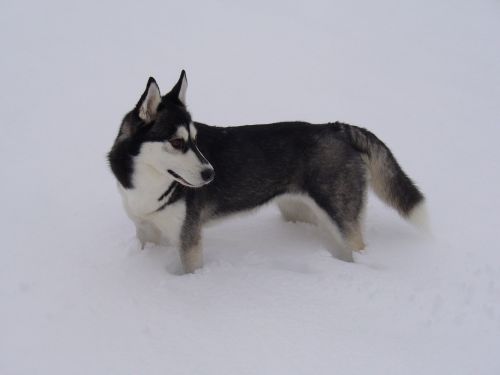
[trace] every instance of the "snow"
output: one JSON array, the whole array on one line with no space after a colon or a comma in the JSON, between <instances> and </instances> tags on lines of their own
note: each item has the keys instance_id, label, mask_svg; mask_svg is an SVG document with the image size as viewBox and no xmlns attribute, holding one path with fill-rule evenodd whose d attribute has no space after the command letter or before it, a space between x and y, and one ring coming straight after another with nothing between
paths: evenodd
<instances>
[{"instance_id":1,"label":"snow","mask_svg":"<svg viewBox=\"0 0 500 375\"><path fill-rule=\"evenodd\" d=\"M500 253L495 238L499 222L500 50L500 4L494 0L420 2L327 0L315 2L80 2L1 2L0 7L0 39L3 51L0 67L2 130L0 145L2 255L0 265L0 374L416 374L499 374L500 368ZM367 247L351 265L332 258L324 248L314 227L283 222L274 206L206 228L204 236L205 267L194 275L181 275L176 249L149 246L141 252L105 159L124 113L134 106L151 74L165 93L185 68L189 79L187 98L194 119L211 124L244 124L296 119L317 122L341 120L369 128L389 145L408 174L414 178L428 198L433 238L423 235L370 195L365 232Z\"/></svg>"}]
</instances>

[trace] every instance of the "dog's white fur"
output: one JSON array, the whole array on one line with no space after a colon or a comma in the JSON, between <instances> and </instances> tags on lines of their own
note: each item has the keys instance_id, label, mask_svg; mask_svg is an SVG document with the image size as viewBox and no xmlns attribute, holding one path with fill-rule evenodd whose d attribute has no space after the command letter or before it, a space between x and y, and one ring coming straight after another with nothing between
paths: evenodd
<instances>
[{"instance_id":1,"label":"dog's white fur","mask_svg":"<svg viewBox=\"0 0 500 375\"><path fill-rule=\"evenodd\" d=\"M180 200L165 207L164 209L157 211L164 201L168 200L168 196L159 201L158 198L164 193L165 189L174 179L167 176L160 176L152 169L149 171L144 171L138 172L143 175L144 182L132 189L126 189L118 184L124 206L127 214L136 226L138 238L143 246L147 242L165 245L178 245L181 230L185 217L186 209L184 201ZM140 170L146 168L137 168Z\"/></svg>"}]
</instances>

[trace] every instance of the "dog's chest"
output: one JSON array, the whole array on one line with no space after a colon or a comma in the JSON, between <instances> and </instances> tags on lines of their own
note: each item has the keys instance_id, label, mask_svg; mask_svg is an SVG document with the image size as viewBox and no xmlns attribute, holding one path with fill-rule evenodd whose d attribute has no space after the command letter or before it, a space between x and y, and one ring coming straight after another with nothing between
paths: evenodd
<instances>
[{"instance_id":1,"label":"dog's chest","mask_svg":"<svg viewBox=\"0 0 500 375\"><path fill-rule=\"evenodd\" d=\"M150 173L138 173L134 179L134 188L130 189L126 189L118 185L124 207L129 217L131 218L138 228L152 225L155 228L160 231L163 239L172 244L177 244L185 218L186 210L185 200L181 199L171 202L169 200L176 189L169 189L173 181L167 178L160 176L155 176Z\"/></svg>"},{"instance_id":2,"label":"dog's chest","mask_svg":"<svg viewBox=\"0 0 500 375\"><path fill-rule=\"evenodd\" d=\"M161 233L162 240L159 242L177 245L179 240L186 213L186 207L185 202L182 198L173 203L164 206L163 201L168 200L168 197L160 202L155 196L148 197L121 187L119 189L121 193L124 207L128 215L138 228L152 226Z\"/></svg>"}]
</instances>

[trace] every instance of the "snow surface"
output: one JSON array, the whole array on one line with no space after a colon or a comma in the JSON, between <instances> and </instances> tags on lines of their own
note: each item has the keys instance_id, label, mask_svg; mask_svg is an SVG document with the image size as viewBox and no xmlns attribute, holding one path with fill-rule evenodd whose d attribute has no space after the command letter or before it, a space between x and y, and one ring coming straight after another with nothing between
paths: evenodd
<instances>
[{"instance_id":1,"label":"snow surface","mask_svg":"<svg viewBox=\"0 0 500 375\"><path fill-rule=\"evenodd\" d=\"M0 2L1 161L2 252L0 264L0 374L500 374L500 248L495 241L499 223L500 49L500 2L493 0L381 1L255 2L128 1L32 2L8 1ZM204 238L206 266L194 275L182 275L176 250L150 246L140 252L132 224L127 218L105 159L122 117L138 100L149 75L154 75L164 92L174 84L182 68L186 68L189 80L188 101L194 118L207 123L232 125L299 119L316 122L341 120L370 128L391 147L400 162L427 195L434 236L428 239L371 196L366 221L367 251L356 255L356 264L347 264L333 258L324 249L313 226L283 223L275 206L207 228Z\"/></svg>"}]
</instances>

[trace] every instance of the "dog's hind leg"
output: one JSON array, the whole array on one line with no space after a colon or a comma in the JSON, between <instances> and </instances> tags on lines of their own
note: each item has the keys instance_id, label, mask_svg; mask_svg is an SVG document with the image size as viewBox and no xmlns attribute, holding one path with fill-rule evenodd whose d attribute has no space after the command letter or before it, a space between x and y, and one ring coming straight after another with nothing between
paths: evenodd
<instances>
[{"instance_id":1,"label":"dog's hind leg","mask_svg":"<svg viewBox=\"0 0 500 375\"><path fill-rule=\"evenodd\" d=\"M323 191L319 189L313 192L311 200L315 203L314 207L314 211L318 220L318 225L326 234L330 249L333 255L342 260L353 262L353 257L352 252L361 250L365 247L362 235L361 226L366 198L366 189L363 189L364 185L364 180L360 178L357 182L358 191L353 187L354 194L349 194L341 189L337 189L332 191Z\"/></svg>"},{"instance_id":2,"label":"dog's hind leg","mask_svg":"<svg viewBox=\"0 0 500 375\"><path fill-rule=\"evenodd\" d=\"M277 204L280 210L283 218L285 221L298 222L302 222L312 224L317 224L317 218L313 211L308 204L302 201L301 199L293 197L283 197L278 200Z\"/></svg>"},{"instance_id":3,"label":"dog's hind leg","mask_svg":"<svg viewBox=\"0 0 500 375\"><path fill-rule=\"evenodd\" d=\"M353 260L353 251L359 251L365 249L365 243L364 243L359 219L349 223L336 221L325 211L322 215L317 215L321 217L320 227L326 235L329 242L329 249L335 257L345 261L352 262Z\"/></svg>"},{"instance_id":4,"label":"dog's hind leg","mask_svg":"<svg viewBox=\"0 0 500 375\"><path fill-rule=\"evenodd\" d=\"M354 262L353 253L355 241L349 239L354 239L354 236L347 236L339 224L338 224L329 216L327 212L319 208L320 212L318 212L319 226L325 237L328 249L334 257L347 262Z\"/></svg>"},{"instance_id":5,"label":"dog's hind leg","mask_svg":"<svg viewBox=\"0 0 500 375\"><path fill-rule=\"evenodd\" d=\"M330 210L326 207L321 206L312 198L309 195L305 194L291 197L287 197L286 201L279 200L279 206L285 219L296 221L303 221L308 218L307 222L316 224L324 237L327 248L336 258L349 262L353 261L352 251L361 249L363 246L363 241L359 230L359 226L353 225L347 226L344 222L340 222L333 215L329 213Z\"/></svg>"},{"instance_id":6,"label":"dog's hind leg","mask_svg":"<svg viewBox=\"0 0 500 375\"><path fill-rule=\"evenodd\" d=\"M352 251L358 251L364 248L364 244L361 232L361 222L365 207L367 187L367 170L363 159L354 151L327 137L321 140L318 145L318 154L314 156L311 164L320 166L310 170L308 178L304 183L307 193L316 204L320 213L316 216L321 219L321 226L332 240L333 254L342 260L353 261ZM323 168L324 160L328 160L328 168Z\"/></svg>"},{"instance_id":7,"label":"dog's hind leg","mask_svg":"<svg viewBox=\"0 0 500 375\"><path fill-rule=\"evenodd\" d=\"M352 252L363 250L365 246L362 235L361 226L362 215L364 202L360 201L358 206L359 210L351 215L348 214L349 210L341 211L339 206L325 207L325 208L318 206L318 211L317 215L321 220L319 225L327 235L331 241L330 245L330 249L333 255L342 260L352 262L353 258ZM329 203L334 203L331 198ZM352 199L356 202L356 197Z\"/></svg>"},{"instance_id":8,"label":"dog's hind leg","mask_svg":"<svg viewBox=\"0 0 500 375\"><path fill-rule=\"evenodd\" d=\"M362 251L365 247L365 243L364 243L361 229L361 225L359 221L352 223L344 230L343 238L348 247L354 251Z\"/></svg>"}]
</instances>

